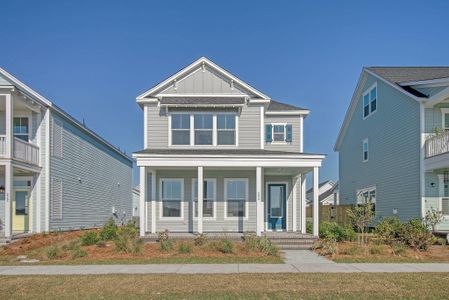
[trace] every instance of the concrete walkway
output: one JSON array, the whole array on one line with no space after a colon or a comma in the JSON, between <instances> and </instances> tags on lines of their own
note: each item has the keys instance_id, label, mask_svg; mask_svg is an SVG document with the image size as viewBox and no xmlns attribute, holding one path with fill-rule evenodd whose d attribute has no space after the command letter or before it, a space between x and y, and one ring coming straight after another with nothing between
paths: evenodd
<instances>
[{"instance_id":1,"label":"concrete walkway","mask_svg":"<svg viewBox=\"0 0 449 300\"><path fill-rule=\"evenodd\" d=\"M158 264L136 265L64 265L42 266L0 266L0 275L84 275L107 274L203 274L207 273L211 274L242 273L340 273L365 272L449 272L449 263L415 263L388 264L370 263L372 264L360 263L349 264L343 263L335 263L317 255L313 251L297 250L284 251L285 264Z\"/></svg>"}]
</instances>

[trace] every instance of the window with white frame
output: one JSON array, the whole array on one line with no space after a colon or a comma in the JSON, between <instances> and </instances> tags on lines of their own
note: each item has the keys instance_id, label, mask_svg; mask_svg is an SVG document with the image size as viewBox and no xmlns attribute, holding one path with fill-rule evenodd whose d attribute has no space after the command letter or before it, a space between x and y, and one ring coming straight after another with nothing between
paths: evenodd
<instances>
[{"instance_id":1,"label":"window with white frame","mask_svg":"<svg viewBox=\"0 0 449 300\"><path fill-rule=\"evenodd\" d=\"M205 179L203 185L203 217L208 217L212 218L215 216L214 207L215 198L216 192L216 181L213 179ZM192 187L193 193L194 213L194 217L197 218L198 216L198 205L197 207L198 199L198 183L197 179L193 179L193 185Z\"/></svg>"},{"instance_id":2,"label":"window with white frame","mask_svg":"<svg viewBox=\"0 0 449 300\"><path fill-rule=\"evenodd\" d=\"M248 199L248 179L225 179L225 193L226 209L226 213L225 218L242 217L247 217L247 210L246 206Z\"/></svg>"},{"instance_id":3,"label":"window with white frame","mask_svg":"<svg viewBox=\"0 0 449 300\"><path fill-rule=\"evenodd\" d=\"M449 198L441 198L441 211L443 215L448 216L449 214Z\"/></svg>"},{"instance_id":4,"label":"window with white frame","mask_svg":"<svg viewBox=\"0 0 449 300\"><path fill-rule=\"evenodd\" d=\"M194 136L195 140L195 145L212 145L213 143L213 115L211 114L195 114L194 117L194 129L195 133Z\"/></svg>"},{"instance_id":5,"label":"window with white frame","mask_svg":"<svg viewBox=\"0 0 449 300\"><path fill-rule=\"evenodd\" d=\"M376 187L369 187L371 188L362 189L357 191L357 204L365 204L370 203L375 204L376 202Z\"/></svg>"},{"instance_id":6,"label":"window with white frame","mask_svg":"<svg viewBox=\"0 0 449 300\"><path fill-rule=\"evenodd\" d=\"M188 114L172 114L171 117L171 126L172 134L171 132L172 140L172 145L189 145L190 143L190 115Z\"/></svg>"},{"instance_id":7,"label":"window with white frame","mask_svg":"<svg viewBox=\"0 0 449 300\"><path fill-rule=\"evenodd\" d=\"M265 127L265 132L266 138L265 136L266 143L291 143L292 141L292 125L290 124L284 124L275 123L271 124L266 124Z\"/></svg>"},{"instance_id":8,"label":"window with white frame","mask_svg":"<svg viewBox=\"0 0 449 300\"><path fill-rule=\"evenodd\" d=\"M449 131L449 108L441 108L442 118L442 129L446 131Z\"/></svg>"},{"instance_id":9,"label":"window with white frame","mask_svg":"<svg viewBox=\"0 0 449 300\"><path fill-rule=\"evenodd\" d=\"M29 141L29 118L27 117L14 117L13 120L13 133L14 137L18 138L27 142Z\"/></svg>"},{"instance_id":10,"label":"window with white frame","mask_svg":"<svg viewBox=\"0 0 449 300\"><path fill-rule=\"evenodd\" d=\"M217 144L220 145L235 145L236 143L236 115L234 114L217 114Z\"/></svg>"},{"instance_id":11,"label":"window with white frame","mask_svg":"<svg viewBox=\"0 0 449 300\"><path fill-rule=\"evenodd\" d=\"M161 193L162 217L182 217L182 209L183 187L183 179L161 179Z\"/></svg>"},{"instance_id":12,"label":"window with white frame","mask_svg":"<svg viewBox=\"0 0 449 300\"><path fill-rule=\"evenodd\" d=\"M273 141L276 142L284 142L285 140L285 125L276 124L274 125L273 126Z\"/></svg>"},{"instance_id":13,"label":"window with white frame","mask_svg":"<svg viewBox=\"0 0 449 300\"><path fill-rule=\"evenodd\" d=\"M364 139L362 142L363 158L363 162L367 162L369 158L369 148L368 139Z\"/></svg>"},{"instance_id":14,"label":"window with white frame","mask_svg":"<svg viewBox=\"0 0 449 300\"><path fill-rule=\"evenodd\" d=\"M372 114L377 110L377 85L374 85L363 94L363 117L364 119L371 115Z\"/></svg>"}]
</instances>

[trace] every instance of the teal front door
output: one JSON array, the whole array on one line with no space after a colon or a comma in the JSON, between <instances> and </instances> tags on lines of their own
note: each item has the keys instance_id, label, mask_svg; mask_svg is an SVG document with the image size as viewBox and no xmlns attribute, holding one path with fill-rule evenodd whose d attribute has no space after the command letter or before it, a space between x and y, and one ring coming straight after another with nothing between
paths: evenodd
<instances>
[{"instance_id":1,"label":"teal front door","mask_svg":"<svg viewBox=\"0 0 449 300\"><path fill-rule=\"evenodd\" d=\"M286 184L280 183L273 183L268 185L268 192L267 190L268 198L268 229L275 231L281 231L286 229Z\"/></svg>"}]
</instances>

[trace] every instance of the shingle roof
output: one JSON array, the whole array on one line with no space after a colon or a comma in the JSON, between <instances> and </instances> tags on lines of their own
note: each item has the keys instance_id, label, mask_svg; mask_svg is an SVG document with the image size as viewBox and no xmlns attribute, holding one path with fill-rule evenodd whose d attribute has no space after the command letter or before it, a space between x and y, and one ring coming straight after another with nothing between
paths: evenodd
<instances>
[{"instance_id":1,"label":"shingle roof","mask_svg":"<svg viewBox=\"0 0 449 300\"><path fill-rule=\"evenodd\" d=\"M398 84L408 82L428 80L444 78L449 78L449 67L367 67L367 69L371 71L385 79L393 83Z\"/></svg>"},{"instance_id":2,"label":"shingle roof","mask_svg":"<svg viewBox=\"0 0 449 300\"><path fill-rule=\"evenodd\" d=\"M160 102L163 105L171 104L174 105L178 104L181 105L215 105L224 104L228 105L239 104L244 104L245 100L241 97L200 97L196 98L188 97L163 97Z\"/></svg>"},{"instance_id":3,"label":"shingle roof","mask_svg":"<svg viewBox=\"0 0 449 300\"><path fill-rule=\"evenodd\" d=\"M307 109L284 103L279 102L271 99L267 110L270 111L281 111L298 110L307 110Z\"/></svg>"},{"instance_id":4,"label":"shingle roof","mask_svg":"<svg viewBox=\"0 0 449 300\"><path fill-rule=\"evenodd\" d=\"M319 183L319 188L320 188L326 184L330 182L334 183L332 182L334 181L328 180L324 181ZM306 192L307 193L309 193L313 191L313 187L309 188Z\"/></svg>"},{"instance_id":5,"label":"shingle roof","mask_svg":"<svg viewBox=\"0 0 449 300\"><path fill-rule=\"evenodd\" d=\"M159 149L144 149L133 153L136 154L151 154L174 155L320 155L318 154L308 153L304 153L281 151L276 151L260 149L166 149L163 148Z\"/></svg>"}]
</instances>

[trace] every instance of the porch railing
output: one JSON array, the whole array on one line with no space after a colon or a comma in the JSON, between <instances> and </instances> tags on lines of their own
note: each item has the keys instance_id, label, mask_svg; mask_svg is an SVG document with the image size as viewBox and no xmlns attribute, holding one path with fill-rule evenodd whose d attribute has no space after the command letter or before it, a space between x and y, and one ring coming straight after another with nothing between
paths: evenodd
<instances>
[{"instance_id":1,"label":"porch railing","mask_svg":"<svg viewBox=\"0 0 449 300\"><path fill-rule=\"evenodd\" d=\"M24 141L15 137L14 136L13 147L13 156L14 158L30 164L39 165L39 147L33 144Z\"/></svg>"},{"instance_id":2,"label":"porch railing","mask_svg":"<svg viewBox=\"0 0 449 300\"><path fill-rule=\"evenodd\" d=\"M6 154L6 135L0 135L0 156L5 156Z\"/></svg>"},{"instance_id":3,"label":"porch railing","mask_svg":"<svg viewBox=\"0 0 449 300\"><path fill-rule=\"evenodd\" d=\"M425 144L425 157L427 158L446 153L449 153L449 131L445 131L445 132L432 136L426 139Z\"/></svg>"}]
</instances>

